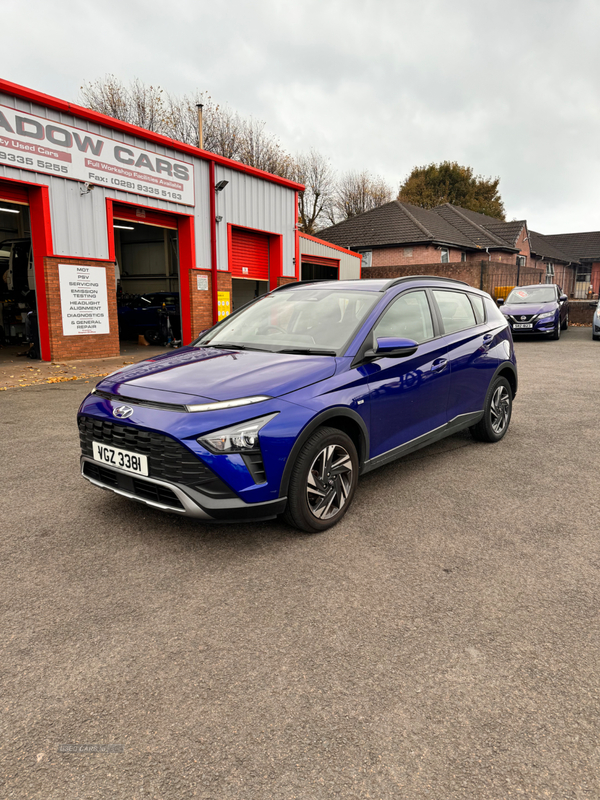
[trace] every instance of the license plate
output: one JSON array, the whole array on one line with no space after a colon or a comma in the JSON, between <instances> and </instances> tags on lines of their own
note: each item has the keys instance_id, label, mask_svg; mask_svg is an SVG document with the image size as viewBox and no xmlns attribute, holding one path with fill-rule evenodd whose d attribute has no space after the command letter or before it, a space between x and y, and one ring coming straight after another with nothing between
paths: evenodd
<instances>
[{"instance_id":1,"label":"license plate","mask_svg":"<svg viewBox=\"0 0 600 800\"><path fill-rule=\"evenodd\" d=\"M148 467L147 456L136 454L125 450L104 445L94 441L92 442L93 448L93 456L94 460L133 473L148 476Z\"/></svg>"},{"instance_id":2,"label":"license plate","mask_svg":"<svg viewBox=\"0 0 600 800\"><path fill-rule=\"evenodd\" d=\"M533 328L533 323L514 323L512 328L519 329L528 329Z\"/></svg>"}]
</instances>

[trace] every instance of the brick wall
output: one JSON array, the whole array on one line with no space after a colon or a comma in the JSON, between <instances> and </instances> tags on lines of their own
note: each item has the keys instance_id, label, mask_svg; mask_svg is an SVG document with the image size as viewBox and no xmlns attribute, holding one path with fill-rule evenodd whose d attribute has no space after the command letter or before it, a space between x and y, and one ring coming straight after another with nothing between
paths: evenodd
<instances>
[{"instance_id":1,"label":"brick wall","mask_svg":"<svg viewBox=\"0 0 600 800\"><path fill-rule=\"evenodd\" d=\"M360 277L367 278L388 279L413 275L436 275L463 281L479 289L482 270L481 263L456 261L445 264L437 263L427 263L411 264L410 266L402 265L372 267L363 269Z\"/></svg>"},{"instance_id":2,"label":"brick wall","mask_svg":"<svg viewBox=\"0 0 600 800\"><path fill-rule=\"evenodd\" d=\"M426 263L430 264L441 263L441 250L431 245L414 245L411 247L390 247L372 250L372 267L379 267L420 264ZM457 249L450 249L450 253L449 257L451 262L457 261L461 261L461 251Z\"/></svg>"},{"instance_id":3,"label":"brick wall","mask_svg":"<svg viewBox=\"0 0 600 800\"><path fill-rule=\"evenodd\" d=\"M580 301L570 301L569 306L569 319L571 323L574 323L586 325L591 325L593 320L594 312L598 302L590 302L586 300Z\"/></svg>"},{"instance_id":4,"label":"brick wall","mask_svg":"<svg viewBox=\"0 0 600 800\"><path fill-rule=\"evenodd\" d=\"M212 301L212 272L205 270L189 270L192 339L196 338L200 332L213 326ZM231 273L219 271L217 275L217 291L226 291L232 294L232 282ZM199 290L197 284L197 275L208 277L208 290Z\"/></svg>"},{"instance_id":5,"label":"brick wall","mask_svg":"<svg viewBox=\"0 0 600 800\"><path fill-rule=\"evenodd\" d=\"M119 343L114 264L87 260L59 257L61 258L45 258L44 261L51 360L71 360L87 358L100 358L118 356L120 351ZM58 264L66 264L105 268L109 313L110 334L79 335L64 336L63 331Z\"/></svg>"}]
</instances>

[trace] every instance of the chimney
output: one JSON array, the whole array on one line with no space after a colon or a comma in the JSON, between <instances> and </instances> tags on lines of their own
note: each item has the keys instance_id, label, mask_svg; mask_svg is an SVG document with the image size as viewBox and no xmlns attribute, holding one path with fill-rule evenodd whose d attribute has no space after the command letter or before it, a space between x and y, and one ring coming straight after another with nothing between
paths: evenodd
<instances>
[{"instance_id":1,"label":"chimney","mask_svg":"<svg viewBox=\"0 0 600 800\"><path fill-rule=\"evenodd\" d=\"M199 103L195 105L197 108L198 122L198 147L203 150L203 104Z\"/></svg>"}]
</instances>

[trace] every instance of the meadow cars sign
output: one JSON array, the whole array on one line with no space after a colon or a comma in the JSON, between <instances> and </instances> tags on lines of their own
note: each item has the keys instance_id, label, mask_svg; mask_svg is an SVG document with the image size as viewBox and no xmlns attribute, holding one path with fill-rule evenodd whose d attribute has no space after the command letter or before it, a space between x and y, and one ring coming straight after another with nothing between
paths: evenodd
<instances>
[{"instance_id":1,"label":"meadow cars sign","mask_svg":"<svg viewBox=\"0 0 600 800\"><path fill-rule=\"evenodd\" d=\"M0 105L0 164L53 175L152 197L184 205L194 206L193 165L188 163L152 152L100 135Z\"/></svg>"}]
</instances>

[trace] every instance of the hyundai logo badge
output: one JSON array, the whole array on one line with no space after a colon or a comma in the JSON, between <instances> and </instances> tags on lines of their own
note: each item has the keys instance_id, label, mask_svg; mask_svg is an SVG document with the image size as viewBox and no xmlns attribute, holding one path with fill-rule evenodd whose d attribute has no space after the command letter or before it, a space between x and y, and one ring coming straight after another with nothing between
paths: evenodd
<instances>
[{"instance_id":1,"label":"hyundai logo badge","mask_svg":"<svg viewBox=\"0 0 600 800\"><path fill-rule=\"evenodd\" d=\"M126 419L130 417L133 413L133 409L129 406L126 405L122 405L113 409L113 416L120 419Z\"/></svg>"},{"instance_id":2,"label":"hyundai logo badge","mask_svg":"<svg viewBox=\"0 0 600 800\"><path fill-rule=\"evenodd\" d=\"M526 316L521 316L520 319L522 320L526 320Z\"/></svg>"}]
</instances>

